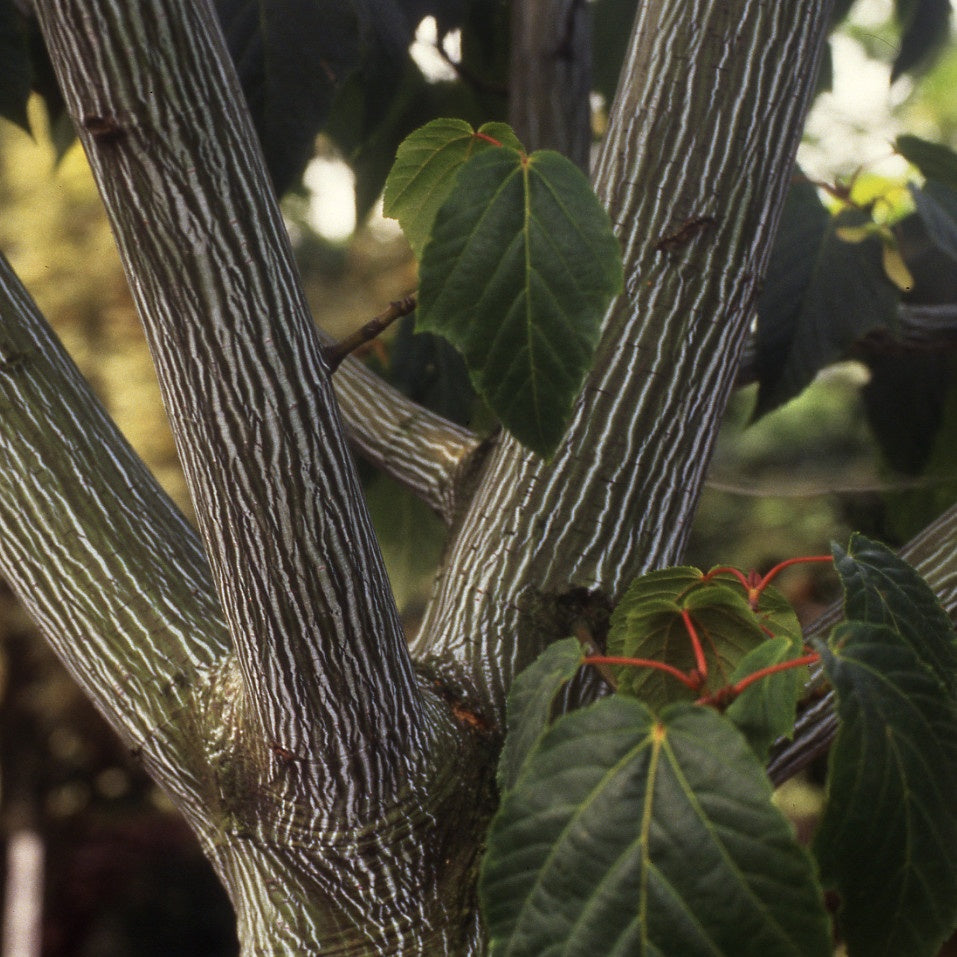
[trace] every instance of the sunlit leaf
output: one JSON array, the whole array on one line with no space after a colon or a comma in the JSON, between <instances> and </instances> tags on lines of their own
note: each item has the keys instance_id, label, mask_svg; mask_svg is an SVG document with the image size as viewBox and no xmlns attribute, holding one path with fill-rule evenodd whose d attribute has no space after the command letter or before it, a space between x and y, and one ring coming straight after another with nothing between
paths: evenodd
<instances>
[{"instance_id":1,"label":"sunlit leaf","mask_svg":"<svg viewBox=\"0 0 957 957\"><path fill-rule=\"evenodd\" d=\"M685 704L671 705L657 718L640 701L616 696L557 720L532 753L515 787L506 793L491 828L480 888L494 953L509 957L576 957L648 955L706 955L823 957L831 953L829 927L809 856L797 843L789 823L771 802L771 789L762 767L734 729L713 711Z\"/></svg>"},{"instance_id":2,"label":"sunlit leaf","mask_svg":"<svg viewBox=\"0 0 957 957\"><path fill-rule=\"evenodd\" d=\"M407 137L399 147L393 168L386 181L383 208L384 215L397 219L417 258L421 258L425 246L430 238L436 214L450 194L460 169L469 158L485 150L498 148L491 140L521 151L521 145L510 128L504 123L487 123L476 132L465 120L440 118L433 120Z\"/></svg>"},{"instance_id":3,"label":"sunlit leaf","mask_svg":"<svg viewBox=\"0 0 957 957\"><path fill-rule=\"evenodd\" d=\"M606 307L623 282L620 250L606 214L580 170L558 153L543 150L529 156L504 146L474 155L461 169L453 192L439 211L421 261L417 327L444 336L458 348L466 360L474 386L509 431L527 447L546 457L553 453L565 430L574 402L593 357Z\"/></svg>"},{"instance_id":4,"label":"sunlit leaf","mask_svg":"<svg viewBox=\"0 0 957 957\"><path fill-rule=\"evenodd\" d=\"M885 241L882 245L882 261L885 275L900 291L905 292L913 288L914 280L897 247L890 242Z\"/></svg>"}]
</instances>

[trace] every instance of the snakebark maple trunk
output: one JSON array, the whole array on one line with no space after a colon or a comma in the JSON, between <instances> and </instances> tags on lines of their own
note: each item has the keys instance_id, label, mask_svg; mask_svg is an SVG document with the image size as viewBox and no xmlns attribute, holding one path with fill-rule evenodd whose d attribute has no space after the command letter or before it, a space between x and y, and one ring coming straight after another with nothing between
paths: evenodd
<instances>
[{"instance_id":1,"label":"snakebark maple trunk","mask_svg":"<svg viewBox=\"0 0 957 957\"><path fill-rule=\"evenodd\" d=\"M75 676L188 817L235 903L244 953L477 954L484 948L475 899L476 863L493 799L492 777L506 694L516 672L578 624L600 638L609 607L632 576L680 558L779 215L829 20L830 0L662 0L639 4L629 54L594 181L622 237L627 287L606 318L602 343L564 443L547 464L500 435L486 445L419 410L389 411L400 400L358 371L347 372L338 396L358 446L408 482L452 521L451 544L421 631L407 650L351 462L335 400L238 86L206 0L37 0L40 19L70 109L106 204L147 333L198 516L202 545L115 432L7 270L0 270L0 571L9 578Z\"/></svg>"}]
</instances>

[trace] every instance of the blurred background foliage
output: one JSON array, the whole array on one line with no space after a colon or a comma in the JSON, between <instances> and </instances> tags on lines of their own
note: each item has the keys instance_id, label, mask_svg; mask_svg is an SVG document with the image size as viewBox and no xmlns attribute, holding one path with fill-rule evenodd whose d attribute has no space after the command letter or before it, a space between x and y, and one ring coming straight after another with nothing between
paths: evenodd
<instances>
[{"instance_id":1,"label":"blurred background foliage","mask_svg":"<svg viewBox=\"0 0 957 957\"><path fill-rule=\"evenodd\" d=\"M46 849L43 954L111 957L111 955L235 954L230 908L185 826L165 799L129 759L37 638L8 593L0 591L0 771L2 771L2 825L7 836L25 828L41 833ZM798 398L753 423L755 385L742 388L733 396L691 538L688 561L706 567L719 563L766 569L784 557L824 552L854 528L898 544L957 497L957 390L952 385L953 356L937 348L927 355L886 342L826 371ZM364 112L368 122L361 129L344 121L362 92L348 85L332 108L328 134L317 137L303 183L285 195L283 208L315 319L339 338L415 288L414 263L401 236L376 210L376 189L401 135L434 110L463 115L472 120L501 119L506 59L502 35L488 29L467 33L464 70L447 61L463 56L453 27L467 8L476 16L502 4L459 4L458 20L440 26L425 19L402 76L406 78L387 115ZM57 158L66 141L61 127L51 136L43 103L30 102L32 136L0 120L0 246L130 441L187 514L191 511L142 334L82 151L73 143ZM902 130L957 147L957 48L947 44L932 65L889 81L900 47L901 27L891 0L860 0L833 40L833 76L815 106L800 160L809 175L831 183L854 177L863 161L868 171L893 179L905 175L903 162L888 143ZM359 464L398 602L411 630L428 594L443 545L443 525L411 495ZM459 361L437 340L412 336L409 321L369 346L365 359L417 399L460 421L481 429L485 415L477 409ZM595 3L595 131L601 131L636 0L601 0ZM827 571L792 571L780 581L810 621L836 591ZM873 422L898 417L900 442L875 442ZM892 384L869 395L869 384L878 365Z\"/></svg>"}]
</instances>

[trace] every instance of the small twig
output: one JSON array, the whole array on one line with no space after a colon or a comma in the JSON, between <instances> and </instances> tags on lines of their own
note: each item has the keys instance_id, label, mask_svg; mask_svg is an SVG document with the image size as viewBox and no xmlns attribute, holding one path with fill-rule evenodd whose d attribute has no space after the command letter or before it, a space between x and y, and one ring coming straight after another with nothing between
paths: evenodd
<instances>
[{"instance_id":1,"label":"small twig","mask_svg":"<svg viewBox=\"0 0 957 957\"><path fill-rule=\"evenodd\" d=\"M439 55L463 81L471 85L478 91L502 95L506 95L508 91L507 85L485 80L469 70L451 57L440 41L434 45Z\"/></svg>"},{"instance_id":2,"label":"small twig","mask_svg":"<svg viewBox=\"0 0 957 957\"><path fill-rule=\"evenodd\" d=\"M347 355L365 343L372 340L396 320L409 314L415 310L417 303L416 295L412 294L400 300L391 302L389 308L366 323L358 330L324 349L324 356L330 375L335 371Z\"/></svg>"}]
</instances>

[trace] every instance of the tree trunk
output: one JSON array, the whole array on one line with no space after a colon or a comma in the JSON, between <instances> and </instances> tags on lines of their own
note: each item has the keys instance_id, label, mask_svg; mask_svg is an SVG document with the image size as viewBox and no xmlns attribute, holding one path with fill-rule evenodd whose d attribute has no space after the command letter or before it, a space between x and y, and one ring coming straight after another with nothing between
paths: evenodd
<instances>
[{"instance_id":1,"label":"tree trunk","mask_svg":"<svg viewBox=\"0 0 957 957\"><path fill-rule=\"evenodd\" d=\"M408 654L342 433L339 412L230 64L206 0L37 0L43 31L110 216L150 343L199 520L203 547L116 435L8 272L0 270L0 564L74 674L181 807L234 900L244 953L477 954L484 950L475 897L476 862L493 800L492 773L511 679L550 641L583 626L600 640L610 606L635 574L680 559L780 212L829 20L831 0L659 0L641 5L594 181L622 238L627 290L608 311L598 356L563 444L547 464L501 436L480 461L472 438L424 416L399 447L424 459L401 466L454 521L449 550L421 631ZM364 379L343 401L375 408L385 391ZM365 446L384 459L381 434L351 415Z\"/></svg>"}]
</instances>

